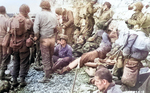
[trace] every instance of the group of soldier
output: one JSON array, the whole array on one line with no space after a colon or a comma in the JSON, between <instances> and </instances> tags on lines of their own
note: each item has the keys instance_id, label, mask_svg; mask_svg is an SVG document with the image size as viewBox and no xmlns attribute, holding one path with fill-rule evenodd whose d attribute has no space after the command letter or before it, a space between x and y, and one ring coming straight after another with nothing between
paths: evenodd
<instances>
[{"instance_id":1,"label":"group of soldier","mask_svg":"<svg viewBox=\"0 0 150 93\"><path fill-rule=\"evenodd\" d=\"M128 10L134 10L135 12L130 18L124 22L129 29L120 25L118 21L113 19L114 12L111 9L111 5L109 2L105 2L101 7L94 8L94 4L96 4L98 0L92 0L87 4L86 11L82 18L77 15L76 14L75 19L72 11L65 8L56 8L55 13L57 14L52 13L50 3L47 1L42 1L40 5L42 9L36 16L34 22L29 18L28 14L30 10L29 6L25 4L21 5L19 9L19 14L11 18L8 18L5 7L0 5L0 66L0 79L2 80L6 79L5 76L5 70L7 69L7 65L10 63L11 55L13 55L13 68L11 73L12 81L12 86L16 87L18 85L22 87L26 86L25 78L28 73L29 68L31 59L35 59L30 56L34 54L30 50L35 48L34 44L36 44L37 58L39 62L37 65L41 67L35 67L36 71L37 69L43 70L45 74L43 78L38 82L43 83L48 82L50 77L52 73L64 74L77 66L81 67L85 65L96 68L96 73L91 76L96 76L89 81L94 84L101 90L105 93L120 93L122 90L117 89L112 82L112 76L110 72L107 68L112 69L113 67L113 75L116 75L122 82L122 84L127 86L132 87L136 86L138 75L139 70L143 66L141 62L143 60L147 57L150 50L149 46L150 41L148 37L150 29L150 24L148 20L150 19L150 13L142 13L143 6L142 2L136 2L128 6ZM100 13L99 17L94 19L93 14L100 9ZM62 22L57 21L60 15ZM40 63L40 53L43 60ZM82 20L85 20L85 25L83 26ZM20 82L18 82L18 75L20 78ZM74 60L74 57L78 57L78 58ZM121 28L126 28L125 31ZM80 8L78 6L78 13ZM9 44L3 44L7 42ZM9 39L6 38L9 36ZM89 74L87 69L86 73L87 72ZM112 91L117 90L119 91Z\"/></svg>"}]
</instances>

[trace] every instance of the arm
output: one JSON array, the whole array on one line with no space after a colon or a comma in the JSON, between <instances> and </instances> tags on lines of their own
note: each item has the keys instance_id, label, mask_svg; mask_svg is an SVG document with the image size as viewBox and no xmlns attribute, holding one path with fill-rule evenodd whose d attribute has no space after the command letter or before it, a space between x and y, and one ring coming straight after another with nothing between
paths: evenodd
<instances>
[{"instance_id":1,"label":"arm","mask_svg":"<svg viewBox=\"0 0 150 93\"><path fill-rule=\"evenodd\" d=\"M35 37L34 38L35 42L39 37L40 33L40 19L39 14L37 14L35 19L33 28Z\"/></svg>"},{"instance_id":2,"label":"arm","mask_svg":"<svg viewBox=\"0 0 150 93\"><path fill-rule=\"evenodd\" d=\"M72 50L71 46L68 46L67 56L71 58L72 56Z\"/></svg>"},{"instance_id":3,"label":"arm","mask_svg":"<svg viewBox=\"0 0 150 93\"><path fill-rule=\"evenodd\" d=\"M143 17L144 14L143 13L141 13L137 15L135 14L132 15L132 17L127 22L132 25L137 25L139 23L140 19ZM137 18L136 17L137 17ZM135 19L136 18L136 19Z\"/></svg>"},{"instance_id":4,"label":"arm","mask_svg":"<svg viewBox=\"0 0 150 93\"><path fill-rule=\"evenodd\" d=\"M54 49L54 55L58 55L59 49L59 45L57 45Z\"/></svg>"},{"instance_id":5,"label":"arm","mask_svg":"<svg viewBox=\"0 0 150 93\"><path fill-rule=\"evenodd\" d=\"M65 23L64 22L65 28L71 25L72 24L74 24L74 20L73 13L72 11L68 11L67 13L69 21Z\"/></svg>"},{"instance_id":6,"label":"arm","mask_svg":"<svg viewBox=\"0 0 150 93\"><path fill-rule=\"evenodd\" d=\"M98 63L88 62L83 65L87 66L92 67L97 67L99 65L97 64Z\"/></svg>"}]
</instances>

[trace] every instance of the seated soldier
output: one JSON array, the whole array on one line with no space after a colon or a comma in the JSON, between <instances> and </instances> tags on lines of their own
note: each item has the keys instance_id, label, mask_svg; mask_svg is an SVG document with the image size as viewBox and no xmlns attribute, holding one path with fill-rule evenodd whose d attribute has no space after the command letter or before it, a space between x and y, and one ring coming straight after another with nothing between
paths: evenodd
<instances>
[{"instance_id":1,"label":"seated soldier","mask_svg":"<svg viewBox=\"0 0 150 93\"><path fill-rule=\"evenodd\" d=\"M52 68L53 71L56 71L58 69L68 65L69 63L70 62L71 62L73 58L72 57L72 50L71 46L67 44L68 38L68 36L66 35L60 35L60 44L57 45L54 50L53 60L54 64Z\"/></svg>"},{"instance_id":2,"label":"seated soldier","mask_svg":"<svg viewBox=\"0 0 150 93\"><path fill-rule=\"evenodd\" d=\"M70 61L71 62L74 58L72 56L72 48L68 43L67 45L68 37L67 35L60 34L59 37L60 35L59 39L61 39L56 42L59 43L55 46L54 50L54 54L52 58L53 58L53 62L54 62L52 69L53 73L54 72L58 69L64 68L63 67L68 65ZM43 70L43 66L39 66L41 67L34 67L35 70L40 70L38 71Z\"/></svg>"},{"instance_id":3,"label":"seated soldier","mask_svg":"<svg viewBox=\"0 0 150 93\"><path fill-rule=\"evenodd\" d=\"M107 53L111 50L111 43L109 34L112 32L110 31L117 30L116 26L115 26L114 22L111 22L107 30L105 30L107 31L103 33L102 37L102 41L99 48L93 51L83 54L83 55L72 62L67 66L63 68L60 72L60 74L62 74L69 71L74 68L80 63L80 67L84 66L82 65L87 65L88 67L88 63L86 62L94 62L94 59L99 57L99 58L103 59L105 58ZM112 38L116 38L117 37L112 35ZM95 68L97 66L96 64Z\"/></svg>"},{"instance_id":4,"label":"seated soldier","mask_svg":"<svg viewBox=\"0 0 150 93\"><path fill-rule=\"evenodd\" d=\"M100 59L100 62L104 62L110 65L111 64L115 64L113 70L113 74L115 75L119 74L118 72L123 69L123 74L121 80L124 87L124 85L131 88L131 87L135 87L137 82L138 74L139 70L142 66L142 65L141 61L145 59L147 57L148 53L150 50L149 45L150 41L148 37L146 37L145 33L141 31L137 32L133 30L128 30L130 31L124 30L126 31L121 31L118 29L119 30L115 32L118 33L119 37L118 35L119 38L115 41L114 46L110 52L106 54L107 57L103 60L104 59ZM113 32L109 35L111 36L111 35Z\"/></svg>"},{"instance_id":5,"label":"seated soldier","mask_svg":"<svg viewBox=\"0 0 150 93\"><path fill-rule=\"evenodd\" d=\"M112 77L111 73L107 68L103 67L102 67L96 71L94 78L94 83L98 88L98 89L104 93L122 93L121 89L118 87L113 83L112 82Z\"/></svg>"}]
</instances>

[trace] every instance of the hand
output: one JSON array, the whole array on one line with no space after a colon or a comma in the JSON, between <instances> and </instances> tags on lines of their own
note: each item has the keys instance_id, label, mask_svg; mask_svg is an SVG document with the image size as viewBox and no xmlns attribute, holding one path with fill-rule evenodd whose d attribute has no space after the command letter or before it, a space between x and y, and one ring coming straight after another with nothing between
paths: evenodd
<instances>
[{"instance_id":1,"label":"hand","mask_svg":"<svg viewBox=\"0 0 150 93\"><path fill-rule=\"evenodd\" d=\"M65 29L66 27L64 24L62 28Z\"/></svg>"},{"instance_id":2,"label":"hand","mask_svg":"<svg viewBox=\"0 0 150 93\"><path fill-rule=\"evenodd\" d=\"M37 39L37 37L34 37L33 40L36 41Z\"/></svg>"},{"instance_id":3,"label":"hand","mask_svg":"<svg viewBox=\"0 0 150 93\"><path fill-rule=\"evenodd\" d=\"M62 61L63 59L64 58L60 58L56 61Z\"/></svg>"}]
</instances>

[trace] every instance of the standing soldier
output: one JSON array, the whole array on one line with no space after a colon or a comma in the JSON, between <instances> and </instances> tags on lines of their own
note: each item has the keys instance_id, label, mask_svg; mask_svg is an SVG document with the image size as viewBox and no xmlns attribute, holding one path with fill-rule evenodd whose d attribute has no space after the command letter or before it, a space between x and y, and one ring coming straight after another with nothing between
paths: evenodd
<instances>
[{"instance_id":1,"label":"standing soldier","mask_svg":"<svg viewBox=\"0 0 150 93\"><path fill-rule=\"evenodd\" d=\"M112 16L113 18L114 12L109 8L111 8L111 4L108 2L106 2L104 3L102 8L99 9L101 9L101 13L99 17L97 19L97 23L96 24L97 28L102 30L103 29L104 30L106 26L109 22L110 21L111 21ZM94 35L87 40L89 41L94 41L96 39L97 35L97 33L94 34L96 35ZM97 31L96 30L96 32L97 32Z\"/></svg>"},{"instance_id":2,"label":"standing soldier","mask_svg":"<svg viewBox=\"0 0 150 93\"><path fill-rule=\"evenodd\" d=\"M94 9L93 5L96 4L97 0L91 0L93 1L89 2L86 8L86 15L84 15L85 20L86 20L85 24L85 28L81 31L81 34L86 38L84 39L88 39L88 37L90 37L93 31L93 27L95 23L93 16L93 15L97 10L98 9Z\"/></svg>"},{"instance_id":3,"label":"standing soldier","mask_svg":"<svg viewBox=\"0 0 150 93\"><path fill-rule=\"evenodd\" d=\"M110 8L111 8L111 4L109 2L105 2L103 5L101 13L98 19L98 21L97 25L99 29L103 29L105 25L105 23L106 23L112 18L114 13Z\"/></svg>"},{"instance_id":4,"label":"standing soldier","mask_svg":"<svg viewBox=\"0 0 150 93\"><path fill-rule=\"evenodd\" d=\"M146 11L145 11L143 16L138 23L139 23L141 28L142 28L142 31L147 35L145 36L149 36L150 30L150 13L149 9L150 11L149 5L144 6L146 7Z\"/></svg>"},{"instance_id":5,"label":"standing soldier","mask_svg":"<svg viewBox=\"0 0 150 93\"><path fill-rule=\"evenodd\" d=\"M65 32L63 33L68 36L69 40L68 38L68 44L72 45L73 41L72 43L73 37L73 32L75 28L74 23L74 19L73 12L69 10L67 10L64 8L58 8L55 10L56 14L61 15L62 15L62 22L63 20L62 24L63 22L62 30L63 28Z\"/></svg>"},{"instance_id":6,"label":"standing soldier","mask_svg":"<svg viewBox=\"0 0 150 93\"><path fill-rule=\"evenodd\" d=\"M2 42L5 35L6 35L7 31L8 18L6 14L6 11L4 6L0 6L0 34L1 32L0 37L0 79L4 79L5 71L7 68L7 66L10 61L10 54L7 53L8 47L7 45L7 47L5 46L6 47L2 46Z\"/></svg>"},{"instance_id":7,"label":"standing soldier","mask_svg":"<svg viewBox=\"0 0 150 93\"><path fill-rule=\"evenodd\" d=\"M131 18L126 21L126 22L130 29L131 28L132 30L133 26L135 28L139 28L140 24L140 23L137 22L142 18L144 14L142 12L143 5L142 2L139 1L139 2L134 3L129 6L128 8L134 9L135 13L131 16Z\"/></svg>"},{"instance_id":8,"label":"standing soldier","mask_svg":"<svg viewBox=\"0 0 150 93\"><path fill-rule=\"evenodd\" d=\"M33 23L29 18L28 14L30 11L30 9L28 5L24 4L20 6L19 11L20 13L12 19L11 26L11 32L12 36L10 42L10 47L14 48L13 49L14 59L14 64L12 74L13 81L12 84L15 88L18 84L17 77L20 76L20 87L22 87L26 86L25 78L28 72L29 68L29 58L30 52L29 47L32 46L33 42L32 42L31 38L33 34Z\"/></svg>"},{"instance_id":9,"label":"standing soldier","mask_svg":"<svg viewBox=\"0 0 150 93\"><path fill-rule=\"evenodd\" d=\"M40 5L40 6L42 9L42 11L37 14L34 22L34 33L35 35L34 40L37 40L39 37L40 34L40 46L42 58L42 63L44 67L44 69L43 69L45 73L45 75L42 80L38 81L41 83L47 83L45 82L49 81L50 75L52 72L52 57L54 52L55 38L54 31L57 25L58 25L56 16L51 12L51 7L49 2L47 1L42 1Z\"/></svg>"}]
</instances>

